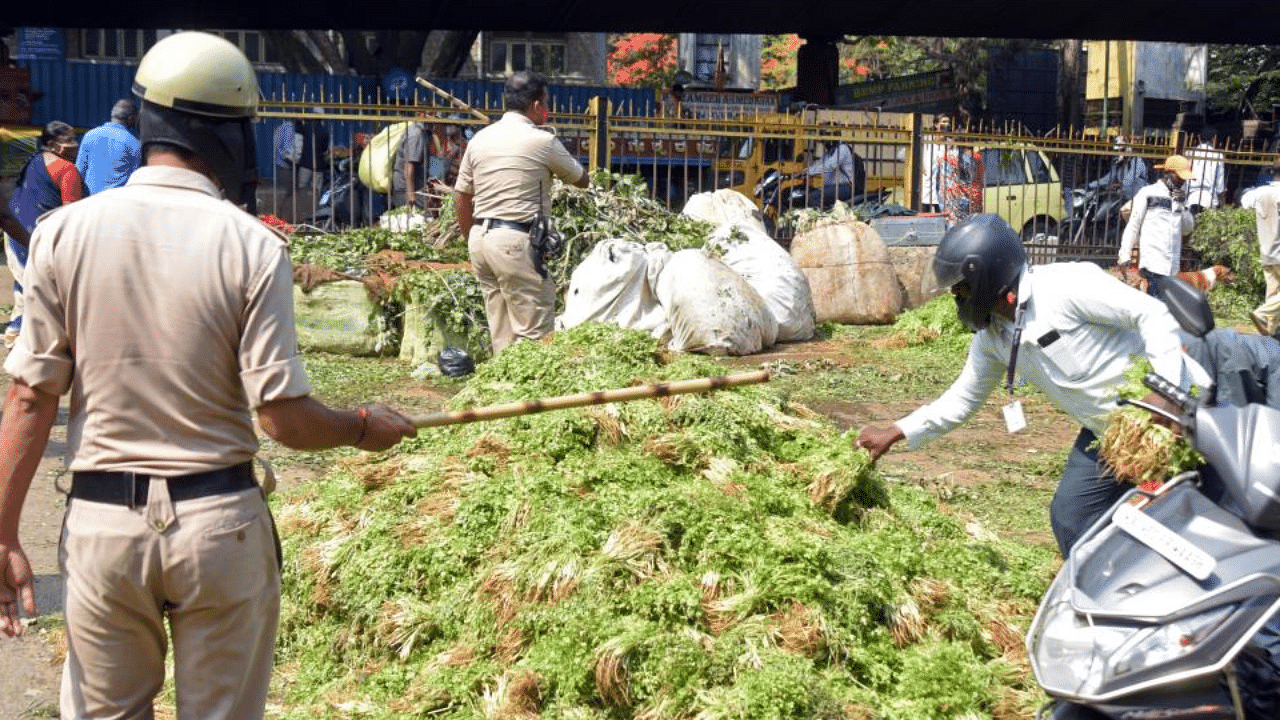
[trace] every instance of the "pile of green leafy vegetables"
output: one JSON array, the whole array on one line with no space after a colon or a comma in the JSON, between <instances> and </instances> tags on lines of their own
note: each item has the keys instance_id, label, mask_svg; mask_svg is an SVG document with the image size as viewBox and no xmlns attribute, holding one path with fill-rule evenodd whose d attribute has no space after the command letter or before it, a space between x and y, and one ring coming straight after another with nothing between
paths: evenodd
<instances>
[{"instance_id":1,"label":"pile of green leafy vegetables","mask_svg":"<svg viewBox=\"0 0 1280 720\"><path fill-rule=\"evenodd\" d=\"M273 715L290 718L835 718L898 719L1027 717L1044 698L1028 677L1021 638L1054 565L1051 550L970 534L923 490L887 483L845 434L764 384L723 391L587 407L428 430L385 455L357 457L274 500L285 551L284 594ZM481 366L451 402L454 409L724 373L723 365L699 355L669 354L645 333L589 323L557 334L551 343L518 343Z\"/></svg>"}]
</instances>

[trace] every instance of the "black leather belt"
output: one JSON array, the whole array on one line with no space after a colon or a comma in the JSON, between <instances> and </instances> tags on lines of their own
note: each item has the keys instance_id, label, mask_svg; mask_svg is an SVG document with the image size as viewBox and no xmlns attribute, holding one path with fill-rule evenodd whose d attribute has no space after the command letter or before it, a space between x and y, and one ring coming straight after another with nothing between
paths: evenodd
<instances>
[{"instance_id":1,"label":"black leather belt","mask_svg":"<svg viewBox=\"0 0 1280 720\"><path fill-rule=\"evenodd\" d=\"M477 218L476 222L483 224L487 224L487 227L509 229L527 233L532 229L532 223L525 223L500 219L491 219Z\"/></svg>"},{"instance_id":2,"label":"black leather belt","mask_svg":"<svg viewBox=\"0 0 1280 720\"><path fill-rule=\"evenodd\" d=\"M83 471L74 472L70 498L127 506L132 508L146 506L151 476L127 472ZM175 502L215 495L243 491L257 486L251 461L217 470L167 478L169 498Z\"/></svg>"}]
</instances>

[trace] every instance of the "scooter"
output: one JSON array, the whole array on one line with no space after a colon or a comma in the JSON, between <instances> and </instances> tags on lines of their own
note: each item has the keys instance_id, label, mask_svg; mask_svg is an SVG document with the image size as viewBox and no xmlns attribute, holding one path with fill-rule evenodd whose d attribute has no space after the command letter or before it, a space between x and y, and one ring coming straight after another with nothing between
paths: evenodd
<instances>
[{"instance_id":1,"label":"scooter","mask_svg":"<svg viewBox=\"0 0 1280 720\"><path fill-rule=\"evenodd\" d=\"M1027 636L1026 645L1033 671L1043 690L1055 699L1036 716L1056 720L1108 719L1273 720L1280 716L1280 457L1280 409L1258 404L1214 406L1212 386L1195 399L1154 374L1143 382L1179 409L1175 414L1139 401L1129 401L1178 425L1208 462L1200 470L1178 474L1155 491L1133 489L1097 521L1075 546L1042 601ZM1179 318L1185 328L1213 329L1210 320Z\"/></svg>"}]
</instances>

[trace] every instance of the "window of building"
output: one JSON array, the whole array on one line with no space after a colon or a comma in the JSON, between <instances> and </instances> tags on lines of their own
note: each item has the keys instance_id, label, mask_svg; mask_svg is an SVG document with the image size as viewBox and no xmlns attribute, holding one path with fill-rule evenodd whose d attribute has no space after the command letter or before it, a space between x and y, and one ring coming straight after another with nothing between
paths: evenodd
<instances>
[{"instance_id":1,"label":"window of building","mask_svg":"<svg viewBox=\"0 0 1280 720\"><path fill-rule=\"evenodd\" d=\"M101 61L138 61L149 47L155 43L157 38L157 30L93 29L78 29L68 33L68 58Z\"/></svg>"},{"instance_id":2,"label":"window of building","mask_svg":"<svg viewBox=\"0 0 1280 720\"><path fill-rule=\"evenodd\" d=\"M730 52L731 34L712 34L700 33L695 35L695 64L693 73L696 79L714 83L722 55L727 58Z\"/></svg>"},{"instance_id":3,"label":"window of building","mask_svg":"<svg viewBox=\"0 0 1280 720\"><path fill-rule=\"evenodd\" d=\"M68 58L101 61L137 62L160 36L170 34L152 29L138 30L112 29L77 29L68 33ZM223 37L241 49L253 64L273 64L279 62L278 55L260 32L236 30L208 31Z\"/></svg>"},{"instance_id":4,"label":"window of building","mask_svg":"<svg viewBox=\"0 0 1280 720\"><path fill-rule=\"evenodd\" d=\"M527 70L537 72L550 77L561 76L567 74L567 59L566 42L563 34L546 34L528 33L513 35L495 33L489 40L486 68L490 76L505 76L516 71Z\"/></svg>"},{"instance_id":5,"label":"window of building","mask_svg":"<svg viewBox=\"0 0 1280 720\"><path fill-rule=\"evenodd\" d=\"M280 62L278 54L261 33L256 31L234 30L222 30L212 32L223 37L242 50L251 63L258 64L276 64Z\"/></svg>"}]
</instances>

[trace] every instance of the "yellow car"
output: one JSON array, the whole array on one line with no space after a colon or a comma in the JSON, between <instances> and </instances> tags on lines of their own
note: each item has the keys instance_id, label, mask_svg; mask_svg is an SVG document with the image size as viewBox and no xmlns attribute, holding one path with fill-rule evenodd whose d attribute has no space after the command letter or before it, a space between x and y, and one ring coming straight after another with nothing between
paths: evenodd
<instances>
[{"instance_id":1,"label":"yellow car","mask_svg":"<svg viewBox=\"0 0 1280 720\"><path fill-rule=\"evenodd\" d=\"M1029 146L1002 146L979 149L984 165L984 211L999 214L1027 242L1039 235L1057 237L1067 218L1063 188L1057 172L1044 152Z\"/></svg>"}]
</instances>

